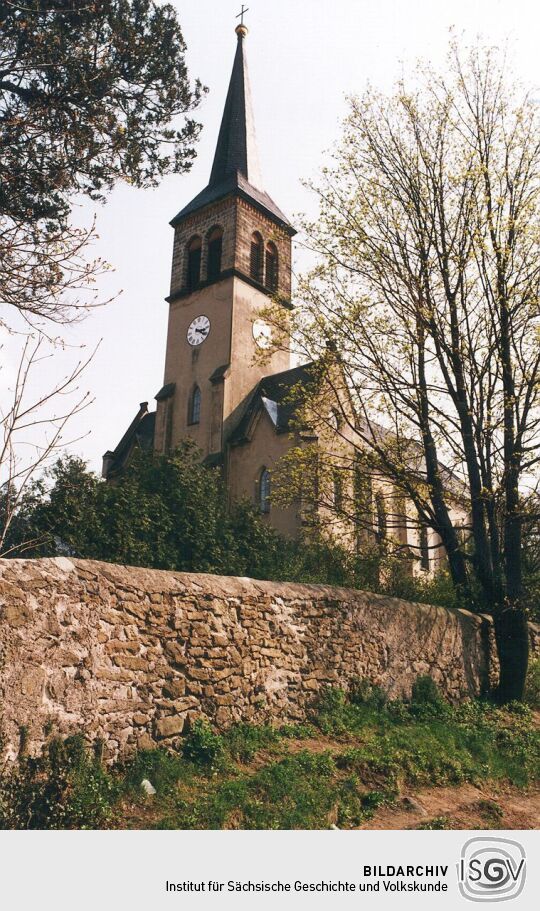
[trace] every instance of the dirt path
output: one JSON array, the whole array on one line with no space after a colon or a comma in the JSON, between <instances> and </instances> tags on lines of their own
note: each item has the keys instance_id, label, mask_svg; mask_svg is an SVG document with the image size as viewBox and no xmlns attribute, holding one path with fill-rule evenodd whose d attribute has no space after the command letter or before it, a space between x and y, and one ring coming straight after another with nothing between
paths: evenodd
<instances>
[{"instance_id":1,"label":"dirt path","mask_svg":"<svg viewBox=\"0 0 540 911\"><path fill-rule=\"evenodd\" d=\"M540 788L524 791L509 787L477 787L469 784L456 787L441 787L423 790L402 796L393 807L381 808L373 818L359 828L365 829L384 830L416 829L420 827L459 829L540 829Z\"/></svg>"}]
</instances>

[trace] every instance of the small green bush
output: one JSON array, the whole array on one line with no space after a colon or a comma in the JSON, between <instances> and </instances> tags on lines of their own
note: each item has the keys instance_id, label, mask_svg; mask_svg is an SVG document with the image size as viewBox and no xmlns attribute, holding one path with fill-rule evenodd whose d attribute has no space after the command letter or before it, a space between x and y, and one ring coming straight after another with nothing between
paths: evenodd
<instances>
[{"instance_id":1,"label":"small green bush","mask_svg":"<svg viewBox=\"0 0 540 911\"><path fill-rule=\"evenodd\" d=\"M39 757L22 756L17 764L0 779L0 826L5 829L102 829L112 813L112 806L118 795L117 786L88 748L81 734L63 739L56 738L45 745Z\"/></svg>"},{"instance_id":2,"label":"small green bush","mask_svg":"<svg viewBox=\"0 0 540 911\"><path fill-rule=\"evenodd\" d=\"M524 698L525 703L532 708L540 709L540 658L530 660L526 682Z\"/></svg>"},{"instance_id":3,"label":"small green bush","mask_svg":"<svg viewBox=\"0 0 540 911\"><path fill-rule=\"evenodd\" d=\"M206 720L199 718L194 723L184 741L183 752L184 757L195 764L207 768L212 768L223 762L225 751L223 738L213 730Z\"/></svg>"},{"instance_id":4,"label":"small green bush","mask_svg":"<svg viewBox=\"0 0 540 911\"><path fill-rule=\"evenodd\" d=\"M388 701L388 695L381 687L377 686L362 678L356 678L350 681L348 695L350 702L354 705L364 705L376 710L384 708Z\"/></svg>"},{"instance_id":5,"label":"small green bush","mask_svg":"<svg viewBox=\"0 0 540 911\"><path fill-rule=\"evenodd\" d=\"M294 829L327 828L329 814L339 799L333 780L335 765L329 753L315 754L300 752L295 755L270 764L250 775L217 781L215 790L191 804L178 802L176 816L165 821L164 827L203 829L235 828L252 829Z\"/></svg>"},{"instance_id":6,"label":"small green bush","mask_svg":"<svg viewBox=\"0 0 540 911\"><path fill-rule=\"evenodd\" d=\"M418 830L447 830L452 829L452 823L449 817L444 815L440 815L420 824L415 828Z\"/></svg>"},{"instance_id":7,"label":"small green bush","mask_svg":"<svg viewBox=\"0 0 540 911\"><path fill-rule=\"evenodd\" d=\"M495 801L487 799L482 799L477 802L474 807L488 828L500 828L504 813L500 805Z\"/></svg>"},{"instance_id":8,"label":"small green bush","mask_svg":"<svg viewBox=\"0 0 540 911\"><path fill-rule=\"evenodd\" d=\"M450 713L451 708L442 696L434 680L428 675L418 676L413 685L412 690L410 709L411 714L417 718L444 717Z\"/></svg>"}]
</instances>

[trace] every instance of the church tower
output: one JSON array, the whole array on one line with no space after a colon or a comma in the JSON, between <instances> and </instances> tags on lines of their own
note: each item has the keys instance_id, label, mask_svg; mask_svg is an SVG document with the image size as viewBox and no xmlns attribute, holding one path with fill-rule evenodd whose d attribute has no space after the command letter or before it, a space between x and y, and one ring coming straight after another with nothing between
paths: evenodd
<instances>
[{"instance_id":1,"label":"church tower","mask_svg":"<svg viewBox=\"0 0 540 911\"><path fill-rule=\"evenodd\" d=\"M236 27L237 47L209 183L172 221L174 241L164 385L158 394L154 443L157 453L173 450L184 437L192 437L209 462L220 462L230 435L245 409L247 397L264 375L282 372L289 368L289 352L278 351L261 363L256 354L269 345L270 328L261 317L261 312L276 295L284 307L290 308L291 282L291 240L296 231L263 188L259 165L245 52L246 26Z\"/></svg>"}]
</instances>

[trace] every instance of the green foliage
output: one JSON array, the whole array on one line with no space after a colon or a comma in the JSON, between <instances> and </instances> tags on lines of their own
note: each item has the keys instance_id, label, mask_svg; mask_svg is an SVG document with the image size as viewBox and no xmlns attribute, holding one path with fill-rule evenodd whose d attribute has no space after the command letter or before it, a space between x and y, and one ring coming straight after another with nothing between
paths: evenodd
<instances>
[{"instance_id":1,"label":"green foliage","mask_svg":"<svg viewBox=\"0 0 540 911\"><path fill-rule=\"evenodd\" d=\"M89 472L83 460L69 456L59 459L45 478L35 483L22 501L8 541L11 556L45 556L63 554L153 568L234 575L273 580L329 584L365 588L413 600L453 607L459 606L447 574L442 573L431 580L412 579L400 561L362 558L311 530L307 538L295 541L282 537L260 515L251 503L240 502L229 508L220 472L202 465L198 448L186 439L172 455L165 457L137 451L123 474L111 485Z\"/></svg>"},{"instance_id":2,"label":"green foliage","mask_svg":"<svg viewBox=\"0 0 540 911\"><path fill-rule=\"evenodd\" d=\"M524 700L527 705L533 708L540 709L540 658L531 659L529 664L524 696Z\"/></svg>"},{"instance_id":3,"label":"green foliage","mask_svg":"<svg viewBox=\"0 0 540 911\"><path fill-rule=\"evenodd\" d=\"M388 701L388 696L382 688L371 683L367 680L362 678L355 678L349 683L348 697L350 702L354 705L364 705L377 710L385 707Z\"/></svg>"},{"instance_id":4,"label":"green foliage","mask_svg":"<svg viewBox=\"0 0 540 911\"><path fill-rule=\"evenodd\" d=\"M416 830L445 830L452 829L451 821L448 816L440 815L416 826Z\"/></svg>"},{"instance_id":5,"label":"green foliage","mask_svg":"<svg viewBox=\"0 0 540 911\"><path fill-rule=\"evenodd\" d=\"M81 734L64 739L54 739L45 746L40 756L36 758L22 756L16 766L6 771L0 781L0 826L5 829L102 829L110 818L112 805L117 796L117 789L113 781L88 749Z\"/></svg>"},{"instance_id":6,"label":"green foliage","mask_svg":"<svg viewBox=\"0 0 540 911\"><path fill-rule=\"evenodd\" d=\"M34 485L29 502L25 501L26 525L34 538L46 542L32 550L33 555L67 553L88 558L166 569L223 572L229 570L235 558L234 529L229 519L218 472L207 469L201 464L198 451L192 443L186 441L171 458L156 457L139 451L116 484L106 484L88 471L83 461L70 457L59 460L49 473L48 482Z\"/></svg>"},{"instance_id":7,"label":"green foliage","mask_svg":"<svg viewBox=\"0 0 540 911\"><path fill-rule=\"evenodd\" d=\"M377 687L364 680L356 679L351 682L348 694L340 688L329 686L323 689L314 704L311 715L311 720L323 733L338 735L345 733L356 733L365 728L367 717L371 721L377 717L377 713L386 705L387 699L386 695Z\"/></svg>"},{"instance_id":8,"label":"green foliage","mask_svg":"<svg viewBox=\"0 0 540 911\"><path fill-rule=\"evenodd\" d=\"M463 604L447 570L442 570L431 576L414 576L410 573L410 569L402 560L394 559L386 559L382 564L378 572L381 580L377 585L377 590L394 597L398 597L408 601L431 604L449 608L467 607L471 611L475 606L469 603Z\"/></svg>"},{"instance_id":9,"label":"green foliage","mask_svg":"<svg viewBox=\"0 0 540 911\"><path fill-rule=\"evenodd\" d=\"M351 585L356 581L351 555L336 545L311 536L309 540L293 541L278 534L260 515L252 504L240 502L229 508L220 472L202 465L199 451L191 441L184 441L173 455L165 457L139 451L135 453L128 467L113 484L106 483L90 472L82 460L68 456L61 459L51 468L46 478L35 483L22 502L9 539L10 555L43 556L62 554L162 569L218 573L268 579Z\"/></svg>"},{"instance_id":10,"label":"green foliage","mask_svg":"<svg viewBox=\"0 0 540 911\"><path fill-rule=\"evenodd\" d=\"M62 221L68 210L68 195L83 191L96 200L120 178L140 187L154 185L163 173L188 169L194 156L193 146L200 128L187 114L200 102L201 85L190 86L184 56L186 48L174 6L147 0L107 0L99 3L67 4L49 0L28 0L24 4L0 3L1 36L0 119L2 126L2 184L0 188L0 212L17 221ZM184 124L174 129L171 121L184 114Z\"/></svg>"},{"instance_id":11,"label":"green foliage","mask_svg":"<svg viewBox=\"0 0 540 911\"><path fill-rule=\"evenodd\" d=\"M336 769L330 753L314 754L303 751L295 755L270 764L254 774L219 783L211 794L192 804L179 804L176 818L170 821L174 827L191 828L212 828L237 827L249 829L285 829L326 827L328 814L332 810L336 796L332 781Z\"/></svg>"},{"instance_id":12,"label":"green foliage","mask_svg":"<svg viewBox=\"0 0 540 911\"><path fill-rule=\"evenodd\" d=\"M423 718L430 717L443 717L449 714L450 710L450 706L443 697L433 679L428 675L424 675L418 677L415 681L412 688L410 711L414 716Z\"/></svg>"},{"instance_id":13,"label":"green foliage","mask_svg":"<svg viewBox=\"0 0 540 911\"><path fill-rule=\"evenodd\" d=\"M261 768L261 750L270 745L279 754L280 737L264 728L238 726L231 740L224 734L225 748L244 761L254 757L253 747L258 748L257 767L246 772L231 765L201 795L181 795L159 825L168 828L326 828L334 820L340 828L357 827L370 818L379 806L393 803L402 783L409 787L448 785L497 779L524 785L540 777L540 738L529 715L500 709L475 701L457 708L447 705L441 718L433 710L441 711L441 698L436 688L421 677L415 684L415 702L401 703L401 712L396 711L397 702L382 704L363 682L351 688L355 703L341 690L327 687L314 710L308 736L316 736L317 728L323 735L337 737L346 746L319 753L305 750L270 761ZM451 820L436 817L422 825L428 828L448 828ZM494 825L494 809L489 820ZM426 710L422 717L419 706Z\"/></svg>"},{"instance_id":14,"label":"green foliage","mask_svg":"<svg viewBox=\"0 0 540 911\"><path fill-rule=\"evenodd\" d=\"M129 799L129 823L140 813L140 825L162 828L203 829L221 828L272 829L354 828L368 820L380 806L392 804L402 787L449 786L469 782L500 781L523 787L540 781L540 735L530 710L519 702L501 709L477 700L454 707L446 703L441 715L441 696L424 676L416 681L412 701L383 701L376 688L357 680L348 693L328 686L322 693L310 724L282 726L237 724L219 735L202 718L196 721L187 734L181 754L158 750L144 751L105 772L80 737L52 741L37 760L24 756L0 781L0 824L5 828L97 828L120 822L125 799ZM502 811L494 801L479 801L476 809L487 827L498 827ZM437 817L421 825L426 828L445 828L452 824ZM152 799L142 792L142 780L149 779L157 793Z\"/></svg>"},{"instance_id":15,"label":"green foliage","mask_svg":"<svg viewBox=\"0 0 540 911\"><path fill-rule=\"evenodd\" d=\"M192 771L183 758L174 753L161 749L139 751L135 756L126 762L119 764L117 771L121 779L121 791L136 797L141 795L141 785L143 780L149 780L159 796L164 797L174 794L180 781L189 780L192 776Z\"/></svg>"},{"instance_id":16,"label":"green foliage","mask_svg":"<svg viewBox=\"0 0 540 911\"><path fill-rule=\"evenodd\" d=\"M495 801L487 799L482 799L477 802L474 807L481 817L487 828L501 828L501 823L504 813L500 805Z\"/></svg>"},{"instance_id":17,"label":"green foliage","mask_svg":"<svg viewBox=\"0 0 540 911\"><path fill-rule=\"evenodd\" d=\"M224 756L224 744L222 736L214 732L208 723L201 718L195 721L184 741L183 752L184 757L195 764L204 768L212 768L223 762Z\"/></svg>"},{"instance_id":18,"label":"green foliage","mask_svg":"<svg viewBox=\"0 0 540 911\"><path fill-rule=\"evenodd\" d=\"M315 702L311 715L311 720L324 734L341 734L350 728L350 719L349 704L347 700L345 691L339 688L327 686L321 692Z\"/></svg>"},{"instance_id":19,"label":"green foliage","mask_svg":"<svg viewBox=\"0 0 540 911\"><path fill-rule=\"evenodd\" d=\"M277 729L270 725L263 725L259 726L239 723L228 729L223 737L225 746L232 759L244 763L249 763L257 752L278 742L281 737L286 736L283 729ZM291 726L288 730L288 736L295 736L298 732Z\"/></svg>"}]
</instances>

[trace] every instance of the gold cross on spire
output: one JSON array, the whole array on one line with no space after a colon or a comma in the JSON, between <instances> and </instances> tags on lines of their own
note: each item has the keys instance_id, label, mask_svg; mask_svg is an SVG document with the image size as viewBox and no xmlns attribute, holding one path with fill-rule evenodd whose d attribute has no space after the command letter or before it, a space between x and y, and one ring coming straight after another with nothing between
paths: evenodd
<instances>
[{"instance_id":1,"label":"gold cross on spire","mask_svg":"<svg viewBox=\"0 0 540 911\"><path fill-rule=\"evenodd\" d=\"M244 14L249 11L249 8L245 8L243 3L242 8L240 13L236 16L236 18L240 18L240 25L244 26Z\"/></svg>"}]
</instances>

